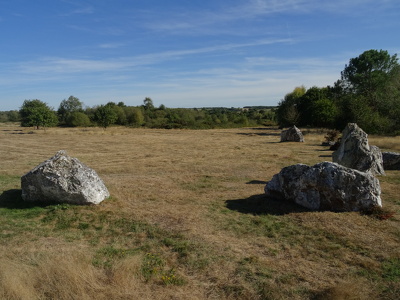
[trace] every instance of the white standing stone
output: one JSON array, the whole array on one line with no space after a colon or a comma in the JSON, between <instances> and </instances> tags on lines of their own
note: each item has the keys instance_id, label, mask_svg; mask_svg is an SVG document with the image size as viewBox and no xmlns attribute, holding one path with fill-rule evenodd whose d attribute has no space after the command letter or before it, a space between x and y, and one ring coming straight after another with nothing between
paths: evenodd
<instances>
[{"instance_id":1,"label":"white standing stone","mask_svg":"<svg viewBox=\"0 0 400 300\"><path fill-rule=\"evenodd\" d=\"M311 210L352 211L367 210L376 207L381 207L382 205L380 196L381 192L379 180L370 173L365 173L330 162L323 162L312 166L301 164L292 165L284 168L269 181L265 187L265 193L270 197L292 201Z\"/></svg>"},{"instance_id":2,"label":"white standing stone","mask_svg":"<svg viewBox=\"0 0 400 300\"><path fill-rule=\"evenodd\" d=\"M332 154L333 162L339 163L341 165L364 172L371 172L372 174L385 175L381 150L376 146L370 146L368 140L368 135L355 123L349 123L343 131L340 145L338 149Z\"/></svg>"},{"instance_id":3,"label":"white standing stone","mask_svg":"<svg viewBox=\"0 0 400 300\"><path fill-rule=\"evenodd\" d=\"M98 204L110 196L109 192L103 182L94 170L81 163L78 159L68 156L64 150L60 150L51 158L42 163L23 176L21 178L22 197L24 201L36 202L80 204L80 205L89 204Z\"/></svg>"}]
</instances>

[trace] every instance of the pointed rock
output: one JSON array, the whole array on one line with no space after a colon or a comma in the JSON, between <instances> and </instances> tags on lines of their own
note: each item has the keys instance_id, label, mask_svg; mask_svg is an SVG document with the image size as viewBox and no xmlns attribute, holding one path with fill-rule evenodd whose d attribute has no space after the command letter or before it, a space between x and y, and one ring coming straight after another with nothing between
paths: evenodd
<instances>
[{"instance_id":1,"label":"pointed rock","mask_svg":"<svg viewBox=\"0 0 400 300\"><path fill-rule=\"evenodd\" d=\"M282 131L281 134L281 142L304 142L304 138L302 133L295 125L287 130Z\"/></svg>"},{"instance_id":2,"label":"pointed rock","mask_svg":"<svg viewBox=\"0 0 400 300\"><path fill-rule=\"evenodd\" d=\"M370 146L368 140L368 135L355 123L349 123L343 131L339 148L332 154L333 162L339 163L341 165L364 172L371 172L372 174L385 175L383 164L382 154L380 150L377 146Z\"/></svg>"}]
</instances>

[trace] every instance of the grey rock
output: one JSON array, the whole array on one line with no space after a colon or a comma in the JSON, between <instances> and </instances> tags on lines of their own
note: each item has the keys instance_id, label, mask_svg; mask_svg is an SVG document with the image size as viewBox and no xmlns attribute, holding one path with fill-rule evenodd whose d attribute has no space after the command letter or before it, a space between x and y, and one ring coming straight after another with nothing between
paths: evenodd
<instances>
[{"instance_id":1,"label":"grey rock","mask_svg":"<svg viewBox=\"0 0 400 300\"><path fill-rule=\"evenodd\" d=\"M267 183L265 187L265 193L270 197L292 201L311 210L350 211L354 211L367 210L376 207L381 207L382 205L380 196L381 192L379 180L371 174L348 168L332 162L322 162L310 167L301 163L283 168L279 173L273 176L272 180Z\"/></svg>"},{"instance_id":2,"label":"grey rock","mask_svg":"<svg viewBox=\"0 0 400 300\"><path fill-rule=\"evenodd\" d=\"M58 203L81 204L79 205L90 204L98 204L110 196L109 192L103 182L94 170L81 163L78 159L68 156L64 150L60 150L51 158L45 161L21 177L22 196L23 200L33 202Z\"/></svg>"},{"instance_id":3,"label":"grey rock","mask_svg":"<svg viewBox=\"0 0 400 300\"><path fill-rule=\"evenodd\" d=\"M304 142L304 138L302 132L295 126L281 132L281 142Z\"/></svg>"},{"instance_id":4,"label":"grey rock","mask_svg":"<svg viewBox=\"0 0 400 300\"><path fill-rule=\"evenodd\" d=\"M333 161L347 167L355 169L364 172L370 172L373 174L383 175L385 174L383 166L382 154L380 150L377 146L370 146L368 140L368 135L355 123L349 123L343 131L340 144L337 150L332 155Z\"/></svg>"},{"instance_id":5,"label":"grey rock","mask_svg":"<svg viewBox=\"0 0 400 300\"><path fill-rule=\"evenodd\" d=\"M400 153L390 152L382 152L383 162L383 166L385 170L400 170Z\"/></svg>"}]
</instances>

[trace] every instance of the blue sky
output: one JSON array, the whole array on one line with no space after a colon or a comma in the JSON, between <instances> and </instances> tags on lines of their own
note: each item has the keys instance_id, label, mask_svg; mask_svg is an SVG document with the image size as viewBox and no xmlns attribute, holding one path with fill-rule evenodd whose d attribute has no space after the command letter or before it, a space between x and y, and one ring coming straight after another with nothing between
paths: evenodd
<instances>
[{"instance_id":1,"label":"blue sky","mask_svg":"<svg viewBox=\"0 0 400 300\"><path fill-rule=\"evenodd\" d=\"M142 105L144 97L151 97L156 106L163 104L169 107L206 107L213 106L240 107L250 105L274 105L296 86L303 85L307 87L333 85L350 59L369 49L385 49L391 54L400 53L400 0L392 0L179 0L0 0L0 111L19 109L25 99L39 99L57 109L61 101L72 95L79 98L87 106L123 101L127 105Z\"/></svg>"}]
</instances>

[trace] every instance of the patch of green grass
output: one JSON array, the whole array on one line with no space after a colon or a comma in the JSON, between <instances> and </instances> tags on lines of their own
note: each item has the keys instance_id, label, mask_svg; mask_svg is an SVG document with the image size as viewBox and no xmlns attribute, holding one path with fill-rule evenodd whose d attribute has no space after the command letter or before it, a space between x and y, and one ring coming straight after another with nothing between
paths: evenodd
<instances>
[{"instance_id":1,"label":"patch of green grass","mask_svg":"<svg viewBox=\"0 0 400 300\"><path fill-rule=\"evenodd\" d=\"M144 257L141 270L142 274L146 281L150 280L153 277L162 273L165 263L165 262L161 257L161 256L157 254L147 253Z\"/></svg>"},{"instance_id":2,"label":"patch of green grass","mask_svg":"<svg viewBox=\"0 0 400 300\"><path fill-rule=\"evenodd\" d=\"M176 237L168 237L162 240L162 242L165 246L170 247L171 250L178 253L180 257L187 257L190 252L193 248L193 247L189 242L189 241L183 239L179 236L174 236Z\"/></svg>"},{"instance_id":3,"label":"patch of green grass","mask_svg":"<svg viewBox=\"0 0 400 300\"><path fill-rule=\"evenodd\" d=\"M203 270L209 266L212 262L219 259L211 253L204 243L196 242L189 240L182 235L178 234L170 234L160 241L165 246L171 251L178 254L178 261L186 266L193 271L198 271Z\"/></svg>"},{"instance_id":4,"label":"patch of green grass","mask_svg":"<svg viewBox=\"0 0 400 300\"><path fill-rule=\"evenodd\" d=\"M386 176L380 177L379 180L383 182L387 182L393 184L400 184L400 177L398 175L398 171L392 171L388 170L390 171L386 171Z\"/></svg>"},{"instance_id":5,"label":"patch of green grass","mask_svg":"<svg viewBox=\"0 0 400 300\"><path fill-rule=\"evenodd\" d=\"M184 189L192 191L200 192L203 190L211 189L215 189L219 187L219 181L217 177L207 175L203 175L196 179L196 181L188 182L183 183L182 186Z\"/></svg>"},{"instance_id":6,"label":"patch of green grass","mask_svg":"<svg viewBox=\"0 0 400 300\"><path fill-rule=\"evenodd\" d=\"M271 238L280 238L293 235L297 235L298 231L294 225L288 220L283 217L279 216L269 215L255 215L245 214L227 215L224 212L225 216L223 218L219 217L220 221L217 222L222 224L216 226L222 227L222 229L230 231L234 233L239 236L244 235L248 235L263 236Z\"/></svg>"},{"instance_id":7,"label":"patch of green grass","mask_svg":"<svg viewBox=\"0 0 400 300\"><path fill-rule=\"evenodd\" d=\"M11 188L16 188L20 187L21 178L20 176L10 175L0 175L0 186L3 191L7 190Z\"/></svg>"},{"instance_id":8,"label":"patch of green grass","mask_svg":"<svg viewBox=\"0 0 400 300\"><path fill-rule=\"evenodd\" d=\"M386 280L391 281L395 281L399 282L400 280L400 258L396 258L386 261L382 264L382 268L383 272L382 277Z\"/></svg>"},{"instance_id":9,"label":"patch of green grass","mask_svg":"<svg viewBox=\"0 0 400 300\"><path fill-rule=\"evenodd\" d=\"M176 274L175 269L172 269L165 271L163 275L162 274L161 279L164 285L176 285L180 286L186 284L186 281L181 277L177 275Z\"/></svg>"},{"instance_id":10,"label":"patch of green grass","mask_svg":"<svg viewBox=\"0 0 400 300\"><path fill-rule=\"evenodd\" d=\"M127 256L136 255L140 252L140 248L133 249L123 248L118 248L112 245L102 247L96 251L92 261L93 265L99 267L110 268L116 260L118 260L127 257Z\"/></svg>"}]
</instances>

